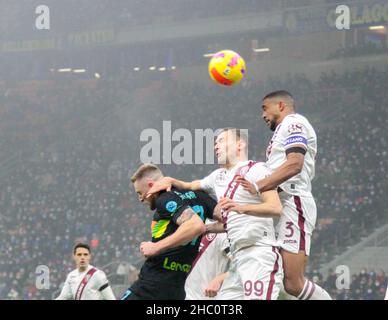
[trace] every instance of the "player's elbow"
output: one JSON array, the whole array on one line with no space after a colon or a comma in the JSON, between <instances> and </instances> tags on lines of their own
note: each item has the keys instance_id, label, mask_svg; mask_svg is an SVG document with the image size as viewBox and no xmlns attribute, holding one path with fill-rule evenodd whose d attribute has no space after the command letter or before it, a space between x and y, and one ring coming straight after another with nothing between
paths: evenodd
<instances>
[{"instance_id":1,"label":"player's elbow","mask_svg":"<svg viewBox=\"0 0 388 320\"><path fill-rule=\"evenodd\" d=\"M196 223L192 225L192 230L196 237L197 236L204 234L206 232L206 228L205 224L201 221L196 221Z\"/></svg>"},{"instance_id":2,"label":"player's elbow","mask_svg":"<svg viewBox=\"0 0 388 320\"><path fill-rule=\"evenodd\" d=\"M302 171L304 162L304 157L302 154L298 153L291 153L287 158L287 164L288 162L287 170L289 174L289 178L298 174Z\"/></svg>"},{"instance_id":3,"label":"player's elbow","mask_svg":"<svg viewBox=\"0 0 388 320\"><path fill-rule=\"evenodd\" d=\"M281 204L281 203L277 204L274 204L272 207L271 213L273 217L280 217L282 213L283 208Z\"/></svg>"},{"instance_id":4,"label":"player's elbow","mask_svg":"<svg viewBox=\"0 0 388 320\"><path fill-rule=\"evenodd\" d=\"M298 160L295 160L290 163L289 172L291 177L294 176L298 174L302 171L303 167L303 161L301 161L297 159Z\"/></svg>"},{"instance_id":5,"label":"player's elbow","mask_svg":"<svg viewBox=\"0 0 388 320\"><path fill-rule=\"evenodd\" d=\"M283 207L282 206L280 202L278 203L269 203L267 204L266 213L267 216L277 218L281 216Z\"/></svg>"},{"instance_id":6,"label":"player's elbow","mask_svg":"<svg viewBox=\"0 0 388 320\"><path fill-rule=\"evenodd\" d=\"M205 233L206 233L206 227L204 223L202 223L200 228L199 229L199 234L201 235Z\"/></svg>"}]
</instances>

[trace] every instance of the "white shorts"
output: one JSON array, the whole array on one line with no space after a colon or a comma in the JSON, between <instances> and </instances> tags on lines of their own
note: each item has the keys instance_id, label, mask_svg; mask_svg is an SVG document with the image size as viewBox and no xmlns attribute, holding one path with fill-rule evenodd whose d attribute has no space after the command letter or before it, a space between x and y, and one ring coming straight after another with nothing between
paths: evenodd
<instances>
[{"instance_id":1,"label":"white shorts","mask_svg":"<svg viewBox=\"0 0 388 320\"><path fill-rule=\"evenodd\" d=\"M304 251L306 255L310 255L311 238L313 230L314 230L317 216L317 210L314 198L289 195L281 195L280 196L282 202L283 208L282 214L276 227L277 243L280 248L292 253L297 253L300 251Z\"/></svg>"},{"instance_id":2,"label":"white shorts","mask_svg":"<svg viewBox=\"0 0 388 320\"><path fill-rule=\"evenodd\" d=\"M229 271L229 275L225 280L217 296L217 300L277 300L283 279L283 267L281 255L276 247L266 246L251 246L237 251L232 261Z\"/></svg>"}]
</instances>

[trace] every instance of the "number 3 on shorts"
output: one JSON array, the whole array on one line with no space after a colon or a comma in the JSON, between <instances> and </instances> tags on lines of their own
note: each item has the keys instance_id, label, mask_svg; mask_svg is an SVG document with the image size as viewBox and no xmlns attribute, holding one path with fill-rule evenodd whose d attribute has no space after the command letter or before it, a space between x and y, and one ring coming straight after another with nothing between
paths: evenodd
<instances>
[{"instance_id":1,"label":"number 3 on shorts","mask_svg":"<svg viewBox=\"0 0 388 320\"><path fill-rule=\"evenodd\" d=\"M293 223L289 221L287 222L286 223L286 229L289 230L289 234L286 234L285 237L289 238L293 236L294 234Z\"/></svg>"}]
</instances>

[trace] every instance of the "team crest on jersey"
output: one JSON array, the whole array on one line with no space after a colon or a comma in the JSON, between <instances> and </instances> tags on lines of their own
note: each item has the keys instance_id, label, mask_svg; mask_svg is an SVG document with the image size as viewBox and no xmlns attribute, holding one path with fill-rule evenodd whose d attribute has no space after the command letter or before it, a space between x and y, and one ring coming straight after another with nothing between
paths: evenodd
<instances>
[{"instance_id":1,"label":"team crest on jersey","mask_svg":"<svg viewBox=\"0 0 388 320\"><path fill-rule=\"evenodd\" d=\"M224 182L226 178L226 174L225 170L221 170L216 176L215 178L216 184L219 184L223 182L223 180Z\"/></svg>"},{"instance_id":2,"label":"team crest on jersey","mask_svg":"<svg viewBox=\"0 0 388 320\"><path fill-rule=\"evenodd\" d=\"M214 233L208 233L210 234L206 234L206 239L210 242L214 240L216 236L216 234Z\"/></svg>"},{"instance_id":3,"label":"team crest on jersey","mask_svg":"<svg viewBox=\"0 0 388 320\"><path fill-rule=\"evenodd\" d=\"M175 211L177 207L177 203L174 201L169 201L166 205L166 210L171 213L175 212Z\"/></svg>"},{"instance_id":4,"label":"team crest on jersey","mask_svg":"<svg viewBox=\"0 0 388 320\"><path fill-rule=\"evenodd\" d=\"M288 126L288 132L291 134L297 133L301 133L303 130L303 125L300 123L293 123Z\"/></svg>"}]
</instances>

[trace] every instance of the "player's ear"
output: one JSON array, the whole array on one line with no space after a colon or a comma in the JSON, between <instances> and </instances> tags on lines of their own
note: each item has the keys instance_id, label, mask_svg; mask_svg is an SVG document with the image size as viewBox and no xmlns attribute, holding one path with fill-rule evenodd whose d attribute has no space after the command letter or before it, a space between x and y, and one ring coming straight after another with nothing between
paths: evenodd
<instances>
[{"instance_id":1,"label":"player's ear","mask_svg":"<svg viewBox=\"0 0 388 320\"><path fill-rule=\"evenodd\" d=\"M245 150L246 148L246 142L242 139L241 138L238 142L238 146L239 150Z\"/></svg>"},{"instance_id":2,"label":"player's ear","mask_svg":"<svg viewBox=\"0 0 388 320\"><path fill-rule=\"evenodd\" d=\"M279 104L279 109L281 112L285 109L285 105L286 106L284 102L280 101Z\"/></svg>"},{"instance_id":3,"label":"player's ear","mask_svg":"<svg viewBox=\"0 0 388 320\"><path fill-rule=\"evenodd\" d=\"M152 181L148 181L147 184L147 185L150 189L154 184L154 182Z\"/></svg>"}]
</instances>

